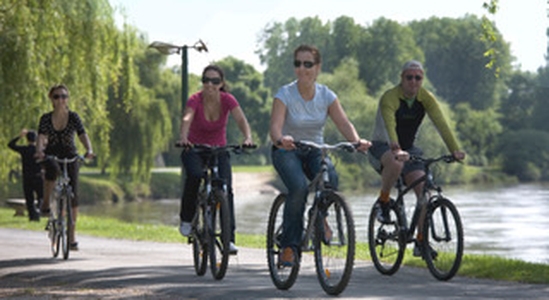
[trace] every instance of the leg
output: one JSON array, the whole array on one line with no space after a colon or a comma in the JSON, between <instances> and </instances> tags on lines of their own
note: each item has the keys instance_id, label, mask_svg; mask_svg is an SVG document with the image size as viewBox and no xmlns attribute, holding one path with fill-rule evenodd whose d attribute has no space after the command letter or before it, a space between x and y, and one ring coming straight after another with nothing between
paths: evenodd
<instances>
[{"instance_id":1,"label":"leg","mask_svg":"<svg viewBox=\"0 0 549 300\"><path fill-rule=\"evenodd\" d=\"M32 178L23 178L23 187L26 205L27 210L29 219L29 221L35 221L39 220L39 216L36 210L34 202L34 194Z\"/></svg>"},{"instance_id":2,"label":"leg","mask_svg":"<svg viewBox=\"0 0 549 300\"><path fill-rule=\"evenodd\" d=\"M190 150L182 150L181 159L184 167L186 179L185 180L184 188L181 200L180 213L180 220L183 222L191 222L196 210L196 201L200 184L200 181L203 175L203 160L197 153Z\"/></svg>"},{"instance_id":3,"label":"leg","mask_svg":"<svg viewBox=\"0 0 549 300\"><path fill-rule=\"evenodd\" d=\"M79 200L78 184L79 180L78 178L79 172L79 164L76 162L68 165L68 173L70 180L70 184L72 188L73 197L72 197L71 201L72 219L72 223L69 227L69 240L71 244L70 246L73 250L77 250L77 243L75 235L76 229L75 231L77 220Z\"/></svg>"},{"instance_id":4,"label":"leg","mask_svg":"<svg viewBox=\"0 0 549 300\"><path fill-rule=\"evenodd\" d=\"M229 210L230 218L231 237L230 240L233 244L235 241L235 232L236 226L234 204L234 195L232 187L232 167L230 161L230 154L228 151L227 153L219 156L218 161L219 173L220 177L224 179L227 187L227 198Z\"/></svg>"},{"instance_id":5,"label":"leg","mask_svg":"<svg viewBox=\"0 0 549 300\"><path fill-rule=\"evenodd\" d=\"M308 191L307 180L302 165L302 159L298 154L299 150L289 151L281 149L273 149L272 154L272 159L274 167L288 190L288 196L284 207L283 220L283 236L281 240L281 248L291 247L297 250L300 246L303 230L303 217Z\"/></svg>"},{"instance_id":6,"label":"leg","mask_svg":"<svg viewBox=\"0 0 549 300\"><path fill-rule=\"evenodd\" d=\"M40 208L41 212L48 212L50 208L50 201L53 190L55 186L55 181L59 173L59 168L58 164L54 161L50 160L46 160L43 166L45 170L44 176L43 193L43 201Z\"/></svg>"}]
</instances>

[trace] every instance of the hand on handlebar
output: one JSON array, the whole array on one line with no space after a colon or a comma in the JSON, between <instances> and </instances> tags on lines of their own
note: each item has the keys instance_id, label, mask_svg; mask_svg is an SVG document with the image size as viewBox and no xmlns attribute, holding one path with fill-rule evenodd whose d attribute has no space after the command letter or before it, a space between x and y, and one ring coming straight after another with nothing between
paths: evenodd
<instances>
[{"instance_id":1,"label":"hand on handlebar","mask_svg":"<svg viewBox=\"0 0 549 300\"><path fill-rule=\"evenodd\" d=\"M410 158L410 156L408 152L400 149L393 151L394 157L395 155L395 160L405 162L403 161L408 161Z\"/></svg>"}]
</instances>

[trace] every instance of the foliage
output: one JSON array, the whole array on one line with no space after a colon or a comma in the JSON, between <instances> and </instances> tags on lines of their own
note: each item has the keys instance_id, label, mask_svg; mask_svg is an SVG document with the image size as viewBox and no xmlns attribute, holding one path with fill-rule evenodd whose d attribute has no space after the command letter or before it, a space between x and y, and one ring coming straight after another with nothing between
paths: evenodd
<instances>
[{"instance_id":1,"label":"foliage","mask_svg":"<svg viewBox=\"0 0 549 300\"><path fill-rule=\"evenodd\" d=\"M503 171L509 174L517 176L521 181L526 181L549 180L549 133L543 131L523 129L522 130L506 132L499 138L498 147L501 158L502 166Z\"/></svg>"},{"instance_id":2,"label":"foliage","mask_svg":"<svg viewBox=\"0 0 549 300\"><path fill-rule=\"evenodd\" d=\"M115 82L118 61L118 31L115 26L110 7L107 0L87 1L70 1L66 0L44 1L28 1L0 0L0 7L0 69L0 105L2 109L2 117L0 121L0 144L5 145L7 141L23 128L36 128L40 115L52 109L47 94L49 87L60 82L65 83L71 91L70 107L79 113L92 139L96 152L101 153L108 157L109 150L108 143L109 120L105 108L108 87ZM8 149L1 147L0 153L4 158L0 163L0 179L4 180L8 169L13 168L18 163L15 155L7 153Z\"/></svg>"}]
</instances>

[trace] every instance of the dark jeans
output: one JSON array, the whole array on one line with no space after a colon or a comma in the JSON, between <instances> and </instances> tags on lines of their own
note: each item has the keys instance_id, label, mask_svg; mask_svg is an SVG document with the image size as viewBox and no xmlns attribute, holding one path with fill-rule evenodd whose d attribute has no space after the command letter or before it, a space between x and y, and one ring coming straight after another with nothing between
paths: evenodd
<instances>
[{"instance_id":1,"label":"dark jeans","mask_svg":"<svg viewBox=\"0 0 549 300\"><path fill-rule=\"evenodd\" d=\"M35 204L35 199L39 208L43 198L43 181L41 175L42 174L38 174L34 176L25 176L23 180L23 188L29 219L38 219L39 215L37 211L37 207Z\"/></svg>"},{"instance_id":2,"label":"dark jeans","mask_svg":"<svg viewBox=\"0 0 549 300\"><path fill-rule=\"evenodd\" d=\"M308 192L308 184L320 170L322 157L320 150L316 149L306 150L298 149L289 151L273 147L271 155L273 164L278 174L288 190L288 192L283 214L283 236L281 242L281 247L292 247L299 250L300 247L304 224L303 218L307 200ZM329 159L328 168L330 181L334 189L337 190L338 184L338 177L334 167Z\"/></svg>"},{"instance_id":3,"label":"dark jeans","mask_svg":"<svg viewBox=\"0 0 549 300\"><path fill-rule=\"evenodd\" d=\"M183 194L181 200L180 217L181 221L187 222L191 222L196 211L196 201L201 181L204 175L204 171L205 157L191 150L183 150L181 154L181 158L185 171L185 180ZM235 242L235 231L236 227L235 223L234 204L234 198L232 186L232 174L230 160L230 153L226 152L218 156L218 166L219 176L224 179L227 187L227 197L229 208L231 232L231 241Z\"/></svg>"}]
</instances>

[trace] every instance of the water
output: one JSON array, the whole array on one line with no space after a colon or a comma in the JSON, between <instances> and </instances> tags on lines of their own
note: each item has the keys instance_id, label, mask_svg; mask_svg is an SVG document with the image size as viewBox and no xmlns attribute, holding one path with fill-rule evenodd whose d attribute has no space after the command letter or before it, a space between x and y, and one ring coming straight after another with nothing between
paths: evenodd
<instances>
[{"instance_id":1,"label":"water","mask_svg":"<svg viewBox=\"0 0 549 300\"><path fill-rule=\"evenodd\" d=\"M549 264L549 184L521 184L504 187L446 187L444 194L454 202L460 213L464 227L465 254L486 254L518 259L526 261ZM179 199L167 199L166 200L137 202L121 204L104 204L81 208L82 212L94 215L106 215L126 221L135 221L176 226L179 222ZM253 234L265 234L270 206L276 194L262 194L258 192L237 195L236 211L238 232ZM374 191L363 195L346 195L353 211L358 241L367 241L367 219L373 202L378 194ZM411 207L415 200L415 196L411 195L405 203Z\"/></svg>"}]
</instances>

